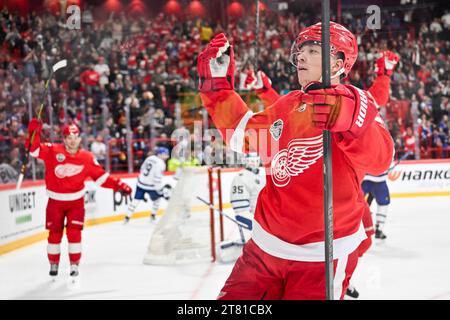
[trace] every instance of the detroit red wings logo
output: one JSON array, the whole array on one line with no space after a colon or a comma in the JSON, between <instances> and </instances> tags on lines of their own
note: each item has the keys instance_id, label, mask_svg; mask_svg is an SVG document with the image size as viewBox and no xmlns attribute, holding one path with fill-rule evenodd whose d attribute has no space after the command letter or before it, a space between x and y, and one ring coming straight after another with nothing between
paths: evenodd
<instances>
[{"instance_id":1,"label":"detroit red wings logo","mask_svg":"<svg viewBox=\"0 0 450 320\"><path fill-rule=\"evenodd\" d=\"M67 177L69 177L74 176L80 173L84 169L84 165L64 164L56 166L54 171L56 176L61 179Z\"/></svg>"},{"instance_id":2,"label":"detroit red wings logo","mask_svg":"<svg viewBox=\"0 0 450 320\"><path fill-rule=\"evenodd\" d=\"M323 154L323 136L319 135L311 138L297 139L291 140L287 148L279 151L272 160L271 165L271 174L272 180L277 187L284 187L289 183L292 176L297 176L302 173L321 158Z\"/></svg>"}]
</instances>

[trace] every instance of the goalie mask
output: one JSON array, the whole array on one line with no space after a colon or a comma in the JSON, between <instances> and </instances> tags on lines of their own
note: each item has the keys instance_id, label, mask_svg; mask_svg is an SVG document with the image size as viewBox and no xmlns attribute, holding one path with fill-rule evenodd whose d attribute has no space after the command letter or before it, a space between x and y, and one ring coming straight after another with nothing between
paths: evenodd
<instances>
[{"instance_id":1,"label":"goalie mask","mask_svg":"<svg viewBox=\"0 0 450 320\"><path fill-rule=\"evenodd\" d=\"M261 161L259 156L255 153L247 153L244 160L244 164L247 169L256 169L260 167L260 165Z\"/></svg>"}]
</instances>

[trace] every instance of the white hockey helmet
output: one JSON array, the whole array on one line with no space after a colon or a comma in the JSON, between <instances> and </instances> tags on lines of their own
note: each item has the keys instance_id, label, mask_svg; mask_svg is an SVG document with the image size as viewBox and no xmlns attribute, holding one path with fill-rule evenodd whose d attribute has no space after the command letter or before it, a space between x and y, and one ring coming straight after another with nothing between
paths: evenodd
<instances>
[{"instance_id":1,"label":"white hockey helmet","mask_svg":"<svg viewBox=\"0 0 450 320\"><path fill-rule=\"evenodd\" d=\"M260 158L257 153L251 152L246 154L244 160L244 164L246 168L255 169L260 167L261 162Z\"/></svg>"}]
</instances>

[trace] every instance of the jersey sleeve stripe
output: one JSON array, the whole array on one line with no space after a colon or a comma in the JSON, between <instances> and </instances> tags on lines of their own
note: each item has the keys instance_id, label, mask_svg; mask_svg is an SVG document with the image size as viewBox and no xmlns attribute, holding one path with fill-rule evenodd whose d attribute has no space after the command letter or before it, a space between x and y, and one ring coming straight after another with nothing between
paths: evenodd
<instances>
[{"instance_id":1,"label":"jersey sleeve stripe","mask_svg":"<svg viewBox=\"0 0 450 320\"><path fill-rule=\"evenodd\" d=\"M248 111L241 119L234 132L230 140L230 146L231 150L232 150L239 153L243 153L244 141L245 133L245 129L249 120L255 114L251 111Z\"/></svg>"},{"instance_id":2,"label":"jersey sleeve stripe","mask_svg":"<svg viewBox=\"0 0 450 320\"><path fill-rule=\"evenodd\" d=\"M234 204L235 203L240 202L244 202L249 204L251 202L247 199L238 199L234 200L229 201Z\"/></svg>"},{"instance_id":3,"label":"jersey sleeve stripe","mask_svg":"<svg viewBox=\"0 0 450 320\"><path fill-rule=\"evenodd\" d=\"M238 210L243 209L247 209L251 207L248 205L244 206L235 206L237 207L233 206L233 208L235 211Z\"/></svg>"},{"instance_id":4,"label":"jersey sleeve stripe","mask_svg":"<svg viewBox=\"0 0 450 320\"><path fill-rule=\"evenodd\" d=\"M140 185L152 188L155 188L155 184L148 184L144 183L139 179L138 178L138 182Z\"/></svg>"},{"instance_id":5,"label":"jersey sleeve stripe","mask_svg":"<svg viewBox=\"0 0 450 320\"><path fill-rule=\"evenodd\" d=\"M109 173L105 173L96 180L95 183L100 186L106 181L109 176Z\"/></svg>"}]
</instances>

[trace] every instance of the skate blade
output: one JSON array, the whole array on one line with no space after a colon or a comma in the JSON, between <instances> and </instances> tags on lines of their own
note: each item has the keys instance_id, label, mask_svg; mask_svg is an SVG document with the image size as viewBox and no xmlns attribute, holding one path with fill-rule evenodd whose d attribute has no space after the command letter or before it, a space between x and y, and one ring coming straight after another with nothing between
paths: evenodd
<instances>
[{"instance_id":1,"label":"skate blade","mask_svg":"<svg viewBox=\"0 0 450 320\"><path fill-rule=\"evenodd\" d=\"M59 282L58 276L49 276L49 279L50 285L54 286L55 285Z\"/></svg>"},{"instance_id":2,"label":"skate blade","mask_svg":"<svg viewBox=\"0 0 450 320\"><path fill-rule=\"evenodd\" d=\"M75 277L73 277L69 276L69 279L67 281L67 287L70 289L77 289L81 287L81 281L79 276Z\"/></svg>"}]
</instances>

